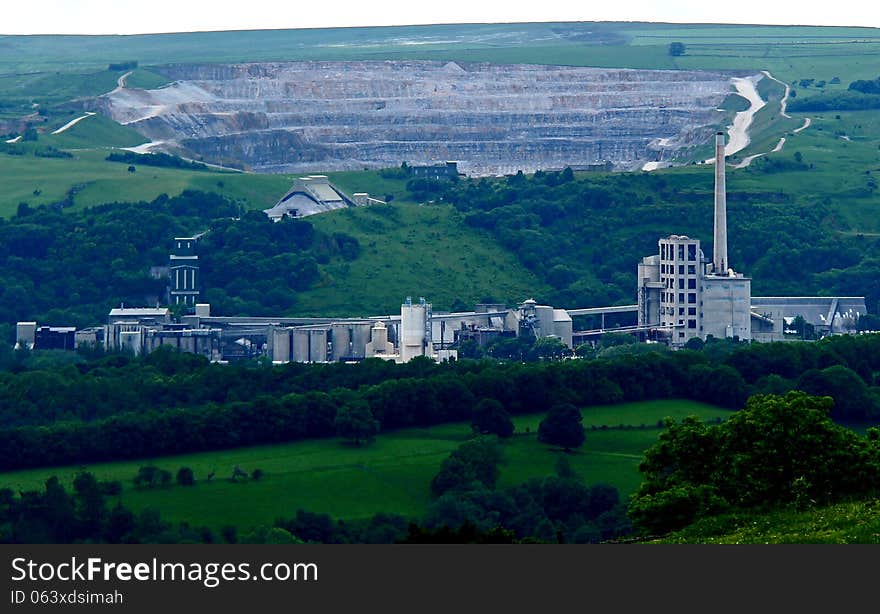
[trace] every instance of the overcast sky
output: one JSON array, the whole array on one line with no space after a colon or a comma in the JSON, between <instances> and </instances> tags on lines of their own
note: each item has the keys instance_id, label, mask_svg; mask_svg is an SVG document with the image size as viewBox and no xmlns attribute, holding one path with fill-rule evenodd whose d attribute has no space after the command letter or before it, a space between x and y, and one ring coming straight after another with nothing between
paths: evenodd
<instances>
[{"instance_id":1,"label":"overcast sky","mask_svg":"<svg viewBox=\"0 0 880 614\"><path fill-rule=\"evenodd\" d=\"M724 2L685 0L507 0L303 0L40 0L33 2L3 0L0 10L0 34L66 33L75 34L122 34L194 31L452 23L554 21L642 21L739 23L880 26L880 3L869 0L836 0L832 3L797 0L731 0Z\"/></svg>"}]
</instances>

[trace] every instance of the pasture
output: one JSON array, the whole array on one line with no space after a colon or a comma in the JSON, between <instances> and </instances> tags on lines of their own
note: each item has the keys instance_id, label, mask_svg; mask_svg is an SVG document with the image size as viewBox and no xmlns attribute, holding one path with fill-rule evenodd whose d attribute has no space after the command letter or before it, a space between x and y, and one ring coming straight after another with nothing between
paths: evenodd
<instances>
[{"instance_id":1,"label":"pasture","mask_svg":"<svg viewBox=\"0 0 880 614\"><path fill-rule=\"evenodd\" d=\"M431 499L429 483L451 451L472 435L468 423L454 423L421 429L406 429L379 435L374 443L360 447L348 446L335 439L309 441L218 451L171 457L90 465L83 467L45 468L0 474L0 486L17 490L40 489L48 476L55 475L68 485L79 470L89 470L102 480L119 480L123 483L122 502L134 510L155 506L167 520L204 524L216 529L231 524L243 529L294 515L299 508L349 519L367 517L382 511L416 517L423 514ZM573 468L589 484L604 482L616 486L624 497L636 489L641 480L637 468L644 452L658 437L657 421L667 416L679 419L692 413L706 420L729 417L730 411L689 400L666 400L583 408L586 444L569 456ZM551 475L562 451L537 441L537 429L543 413L515 417L516 435L502 444L506 461L501 470L498 488L509 487L529 479ZM197 482L192 488L175 485L164 488L136 490L131 482L140 467L151 463L174 474L184 465L193 469ZM249 472L258 468L266 472L262 479L231 482L232 468L237 465ZM205 477L214 470L217 475L209 482Z\"/></svg>"}]
</instances>

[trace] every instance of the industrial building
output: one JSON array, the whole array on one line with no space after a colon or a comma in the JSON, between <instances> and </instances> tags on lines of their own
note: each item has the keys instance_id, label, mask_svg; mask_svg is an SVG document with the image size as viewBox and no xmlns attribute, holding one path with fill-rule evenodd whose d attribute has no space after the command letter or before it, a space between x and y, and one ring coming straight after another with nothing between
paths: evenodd
<instances>
[{"instance_id":1,"label":"industrial building","mask_svg":"<svg viewBox=\"0 0 880 614\"><path fill-rule=\"evenodd\" d=\"M22 348L39 350L50 349L71 350L75 348L75 337L76 331L75 327L43 326L38 326L36 322L18 322L16 328L16 348Z\"/></svg>"},{"instance_id":2,"label":"industrial building","mask_svg":"<svg viewBox=\"0 0 880 614\"><path fill-rule=\"evenodd\" d=\"M439 181L448 180L456 180L464 174L458 172L458 161L445 161L447 162L431 165L413 165L408 167L412 177L422 178Z\"/></svg>"},{"instance_id":3,"label":"industrial building","mask_svg":"<svg viewBox=\"0 0 880 614\"><path fill-rule=\"evenodd\" d=\"M864 297L751 297L751 279L735 271L728 259L725 162L724 135L720 132L716 135L715 150L714 227L712 260L706 259L699 240L683 235L671 235L658 241L659 253L642 259L637 267L638 283L638 328L640 332L679 348L693 338L736 338L741 340L780 341L784 339L786 322L800 316L823 333L842 333L854 331L858 316L867 312Z\"/></svg>"},{"instance_id":4,"label":"industrial building","mask_svg":"<svg viewBox=\"0 0 880 614\"><path fill-rule=\"evenodd\" d=\"M213 316L209 305L200 303L197 237L176 237L168 268L170 276L169 304L187 306L184 314L175 321L168 307L111 309L106 325L77 331L71 327L38 327L35 322L18 322L16 347L69 349L87 344L143 355L164 345L223 361L268 357L274 362L352 362L374 357L403 363L422 356L441 361L455 357L461 341L471 340L483 346L500 337L516 336L553 337L569 348L595 341L608 332L626 332L679 349L692 339L727 338L765 342L789 339L796 318L801 317L819 336L855 332L859 316L867 313L864 297L752 297L751 279L735 269L728 259L728 250L724 137L718 132L715 144L714 228L712 258L706 258L699 239L675 234L658 239L658 253L642 259L637 266L637 304L563 310L529 299L512 309L500 304L478 304L473 312L437 313L423 297L414 303L408 296L397 314L353 318ZM276 218L356 205L322 175L299 178L285 197L266 213ZM575 331L574 316L600 317L600 327ZM606 327L606 318L633 317L635 324ZM458 172L452 162L431 169ZM368 194L358 194L359 204L369 204Z\"/></svg>"},{"instance_id":5,"label":"industrial building","mask_svg":"<svg viewBox=\"0 0 880 614\"><path fill-rule=\"evenodd\" d=\"M341 208L379 204L385 204L385 202L371 197L365 192L356 193L354 197L350 197L338 187L329 181L328 177L323 175L310 175L296 179L291 187L285 194L272 208L264 210L268 217L276 222L285 217L302 217Z\"/></svg>"},{"instance_id":6,"label":"industrial building","mask_svg":"<svg viewBox=\"0 0 880 614\"><path fill-rule=\"evenodd\" d=\"M193 328L184 323L173 322L169 308L128 308L120 307L110 311L107 324L103 328L103 334L94 336L94 342L91 334L81 338L81 343L96 342L100 339L106 349L129 351L136 355L147 354L162 346L170 346L183 351L203 355L213 360L220 360L220 330L204 327Z\"/></svg>"},{"instance_id":7,"label":"industrial building","mask_svg":"<svg viewBox=\"0 0 880 614\"><path fill-rule=\"evenodd\" d=\"M198 302L200 293L199 288L200 281L199 274L199 258L197 252L197 246L200 236L191 237L175 237L173 251L169 257L169 274L170 278L169 305L183 305L189 310L193 310Z\"/></svg>"}]
</instances>

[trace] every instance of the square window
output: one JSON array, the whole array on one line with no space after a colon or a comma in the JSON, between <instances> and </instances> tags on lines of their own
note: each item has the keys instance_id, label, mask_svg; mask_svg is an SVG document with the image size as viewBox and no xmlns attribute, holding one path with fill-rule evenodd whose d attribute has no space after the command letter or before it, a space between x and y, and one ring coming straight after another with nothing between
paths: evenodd
<instances>
[{"instance_id":1,"label":"square window","mask_svg":"<svg viewBox=\"0 0 880 614\"><path fill-rule=\"evenodd\" d=\"M696 320L689 320L688 323L688 328L691 329L696 329Z\"/></svg>"},{"instance_id":2,"label":"square window","mask_svg":"<svg viewBox=\"0 0 880 614\"><path fill-rule=\"evenodd\" d=\"M684 309L685 308L681 307L679 309L679 315L684 315Z\"/></svg>"},{"instance_id":3,"label":"square window","mask_svg":"<svg viewBox=\"0 0 880 614\"><path fill-rule=\"evenodd\" d=\"M688 296L688 303L692 304L696 303L696 293L689 293ZM683 303L683 298L682 301Z\"/></svg>"},{"instance_id":4,"label":"square window","mask_svg":"<svg viewBox=\"0 0 880 614\"><path fill-rule=\"evenodd\" d=\"M688 279L688 289L696 289L696 279Z\"/></svg>"},{"instance_id":5,"label":"square window","mask_svg":"<svg viewBox=\"0 0 880 614\"><path fill-rule=\"evenodd\" d=\"M695 316L696 314L696 308L694 307L689 307L688 310L688 315L691 316Z\"/></svg>"},{"instance_id":6,"label":"square window","mask_svg":"<svg viewBox=\"0 0 880 614\"><path fill-rule=\"evenodd\" d=\"M696 274L696 269L695 265L688 265L688 273L689 275L693 275Z\"/></svg>"}]
</instances>

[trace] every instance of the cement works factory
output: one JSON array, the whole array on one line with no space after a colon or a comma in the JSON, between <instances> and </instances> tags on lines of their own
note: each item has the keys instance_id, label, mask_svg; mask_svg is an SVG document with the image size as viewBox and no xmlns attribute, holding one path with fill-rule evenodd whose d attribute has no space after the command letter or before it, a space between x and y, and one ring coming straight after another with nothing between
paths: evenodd
<instances>
[{"instance_id":1,"label":"cement works factory","mask_svg":"<svg viewBox=\"0 0 880 614\"><path fill-rule=\"evenodd\" d=\"M782 341L797 316L813 327L820 336L855 333L858 317L867 313L864 297L751 297L751 279L734 270L727 257L727 233L724 136L716 134L713 257L705 257L699 239L673 234L658 240L659 252L638 262L637 304L579 309L559 309L528 299L513 309L501 304L478 304L472 312L434 312L424 297L415 302L407 297L398 313L357 318L212 316L210 305L199 302L200 286L197 237L177 237L169 261L169 304L183 307L189 313L173 320L169 307L111 309L106 325L79 330L72 327L38 326L37 322L18 322L16 346L40 349L72 349L87 344L143 355L165 345L220 361L267 357L275 363L357 361L372 357L404 363L419 355L442 361L455 357L460 343L470 339L482 347L499 338L527 335L537 338L554 337L571 350L584 343L593 343L609 332L633 333L642 340L682 348L690 339L727 338L759 342ZM289 193L305 200L314 190L310 184L324 182L322 175L296 182ZM573 317L592 316L599 326L575 331ZM632 325L605 327L605 317L631 317Z\"/></svg>"}]
</instances>

